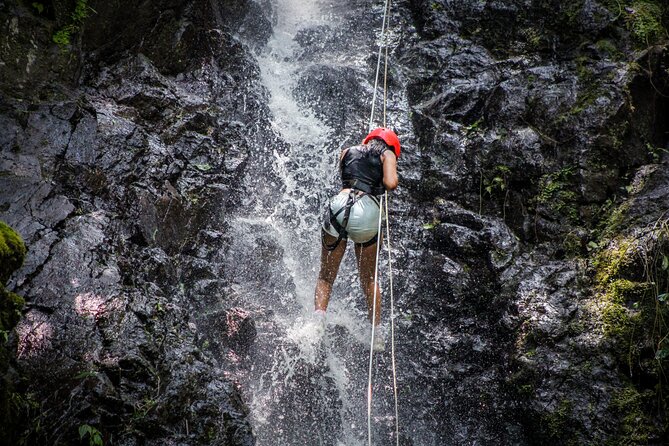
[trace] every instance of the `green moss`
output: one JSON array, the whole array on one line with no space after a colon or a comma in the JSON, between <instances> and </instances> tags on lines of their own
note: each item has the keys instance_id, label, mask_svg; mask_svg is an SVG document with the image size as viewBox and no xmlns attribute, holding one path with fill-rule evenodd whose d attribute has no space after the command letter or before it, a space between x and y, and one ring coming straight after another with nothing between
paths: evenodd
<instances>
[{"instance_id":1,"label":"green moss","mask_svg":"<svg viewBox=\"0 0 669 446\"><path fill-rule=\"evenodd\" d=\"M652 444L665 433L666 423L656 415L665 413L669 403L669 397L665 389L666 377L665 370L669 369L669 346L664 344L669 337L669 327L666 322L669 318L669 228L666 221L657 221L650 236L635 238L618 237L599 244L608 248L598 252L593 261L595 285L597 296L597 319L602 323L602 332L615 356L621 371L627 376L628 384L613 395L609 409L618 429L606 444L611 446ZM619 221L625 213L625 207L621 206L612 212L608 222L609 228L619 228Z\"/></svg>"},{"instance_id":2,"label":"green moss","mask_svg":"<svg viewBox=\"0 0 669 446\"><path fill-rule=\"evenodd\" d=\"M570 27L578 26L580 17L582 15L585 4L585 0L562 0L560 3L560 7L563 15L566 20L566 24Z\"/></svg>"},{"instance_id":3,"label":"green moss","mask_svg":"<svg viewBox=\"0 0 669 446\"><path fill-rule=\"evenodd\" d=\"M623 146L623 144L629 128L629 121L624 120L619 123L609 127L608 134L612 140L612 147L617 150L620 150Z\"/></svg>"},{"instance_id":4,"label":"green moss","mask_svg":"<svg viewBox=\"0 0 669 446\"><path fill-rule=\"evenodd\" d=\"M637 329L642 330L643 319L640 311L634 308L634 304L642 300L645 293L649 290L650 286L646 283L634 282L624 279L617 279L609 283L603 296L602 320L604 325L604 334L609 337L615 338L621 343L628 346L627 351L628 358L633 352L634 348L633 343L634 333Z\"/></svg>"},{"instance_id":5,"label":"green moss","mask_svg":"<svg viewBox=\"0 0 669 446\"><path fill-rule=\"evenodd\" d=\"M537 203L542 205L555 215L568 218L572 222L578 222L579 216L577 205L577 194L572 189L574 188L573 181L574 168L570 165L556 172L542 176L539 183L539 192L535 199Z\"/></svg>"},{"instance_id":6,"label":"green moss","mask_svg":"<svg viewBox=\"0 0 669 446\"><path fill-rule=\"evenodd\" d=\"M541 427L544 432L545 439L553 441L559 441L566 445L577 445L575 435L575 425L573 417L573 403L567 399L563 399L553 411L543 415L541 419Z\"/></svg>"},{"instance_id":7,"label":"green moss","mask_svg":"<svg viewBox=\"0 0 669 446\"><path fill-rule=\"evenodd\" d=\"M523 396L528 398L533 396L535 392L535 388L534 385L530 384L526 384L518 387L518 391L519 395Z\"/></svg>"},{"instance_id":8,"label":"green moss","mask_svg":"<svg viewBox=\"0 0 669 446\"><path fill-rule=\"evenodd\" d=\"M611 59L617 61L622 59L624 55L616 46L611 40L607 39L601 39L596 42L595 45L599 52L602 53Z\"/></svg>"},{"instance_id":9,"label":"green moss","mask_svg":"<svg viewBox=\"0 0 669 446\"><path fill-rule=\"evenodd\" d=\"M621 421L618 427L618 434L611 440L606 443L607 446L616 446L643 445L648 444L650 439L657 436L656 430L646 412L647 398L631 385L615 393L612 398L609 406L611 411L620 417Z\"/></svg>"},{"instance_id":10,"label":"green moss","mask_svg":"<svg viewBox=\"0 0 669 446\"><path fill-rule=\"evenodd\" d=\"M14 394L11 383L7 381L6 374L9 367L9 352L5 346L11 332L17 324L21 316L21 309L25 302L20 296L6 290L4 286L12 273L22 265L26 252L26 247L21 237L4 222L0 222L0 419L6 426L8 430L7 435L10 435L14 419L11 401Z\"/></svg>"},{"instance_id":11,"label":"green moss","mask_svg":"<svg viewBox=\"0 0 669 446\"><path fill-rule=\"evenodd\" d=\"M575 59L576 63L576 72L578 80L583 84L587 84L595 80L595 75L593 71L589 66L590 59L584 56L580 56Z\"/></svg>"},{"instance_id":12,"label":"green moss","mask_svg":"<svg viewBox=\"0 0 669 446\"><path fill-rule=\"evenodd\" d=\"M595 276L596 282L601 289L605 289L612 280L621 273L622 268L632 263L632 254L637 245L634 240L620 238L611 242L609 248L599 253L594 260L594 266L596 271Z\"/></svg>"},{"instance_id":13,"label":"green moss","mask_svg":"<svg viewBox=\"0 0 669 446\"><path fill-rule=\"evenodd\" d=\"M576 65L575 69L579 83L579 88L575 103L571 108L557 117L555 121L556 123L567 121L570 117L577 116L595 103L598 98L605 94L602 88L600 80L590 66L591 64L591 59L585 56L581 56L575 59Z\"/></svg>"},{"instance_id":14,"label":"green moss","mask_svg":"<svg viewBox=\"0 0 669 446\"><path fill-rule=\"evenodd\" d=\"M0 332L7 332L13 329L19 321L21 316L20 310L22 309L25 304L24 299L17 295L4 289L4 288L0 283ZM0 343L1 345L3 340L0 336Z\"/></svg>"},{"instance_id":15,"label":"green moss","mask_svg":"<svg viewBox=\"0 0 669 446\"><path fill-rule=\"evenodd\" d=\"M542 35L541 31L532 27L521 30L520 33L528 44L531 49L537 49L540 47L542 39Z\"/></svg>"},{"instance_id":16,"label":"green moss","mask_svg":"<svg viewBox=\"0 0 669 446\"><path fill-rule=\"evenodd\" d=\"M582 252L583 248L581 238L574 232L568 232L564 237L562 244L564 250L566 255L571 258L579 256Z\"/></svg>"},{"instance_id":17,"label":"green moss","mask_svg":"<svg viewBox=\"0 0 669 446\"><path fill-rule=\"evenodd\" d=\"M667 32L662 23L662 17L664 12L664 8L659 2L646 0L632 2L630 6L625 9L625 21L628 29L637 43L646 46L651 46L667 36Z\"/></svg>"},{"instance_id":18,"label":"green moss","mask_svg":"<svg viewBox=\"0 0 669 446\"><path fill-rule=\"evenodd\" d=\"M5 223L0 220L0 283L5 284L12 273L22 265L26 252L25 244L19 235Z\"/></svg>"},{"instance_id":19,"label":"green moss","mask_svg":"<svg viewBox=\"0 0 669 446\"><path fill-rule=\"evenodd\" d=\"M612 341L620 363L625 365L631 374L638 363L642 350L649 345L648 333L652 327L652 320L655 309L654 299L648 298L653 294L654 284L647 280L633 280L639 267L636 253L639 248L638 241L621 238L611 242L609 248L599 253L594 262L596 287L599 291L598 308L604 336Z\"/></svg>"}]
</instances>

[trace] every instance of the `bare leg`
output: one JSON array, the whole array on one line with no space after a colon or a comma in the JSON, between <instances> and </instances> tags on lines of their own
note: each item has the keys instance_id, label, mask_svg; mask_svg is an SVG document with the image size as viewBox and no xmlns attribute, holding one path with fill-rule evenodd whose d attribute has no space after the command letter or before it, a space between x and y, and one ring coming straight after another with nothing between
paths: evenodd
<instances>
[{"instance_id":1,"label":"bare leg","mask_svg":"<svg viewBox=\"0 0 669 446\"><path fill-rule=\"evenodd\" d=\"M360 244L355 244L355 251L358 262L361 285L366 298L368 309L368 317L371 322L372 318L375 289L376 287L376 313L373 319L375 325L379 325L381 318L381 295L378 283L374 287L374 279L376 263L377 240L375 244L365 247Z\"/></svg>"},{"instance_id":2,"label":"bare leg","mask_svg":"<svg viewBox=\"0 0 669 446\"><path fill-rule=\"evenodd\" d=\"M327 250L323 245L321 253L321 263L319 276L317 282L315 293L315 310L326 311L331 293L333 284L336 278L340 264L346 249L347 241L345 239L340 241L339 245L332 251ZM335 242L336 238L326 233L323 233L324 240L329 245Z\"/></svg>"}]
</instances>

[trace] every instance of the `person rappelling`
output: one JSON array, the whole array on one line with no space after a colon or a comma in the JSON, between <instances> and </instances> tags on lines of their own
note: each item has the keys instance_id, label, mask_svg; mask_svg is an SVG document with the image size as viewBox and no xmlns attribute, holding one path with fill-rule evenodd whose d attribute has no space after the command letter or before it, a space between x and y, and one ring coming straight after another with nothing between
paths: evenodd
<instances>
[{"instance_id":1,"label":"person rappelling","mask_svg":"<svg viewBox=\"0 0 669 446\"><path fill-rule=\"evenodd\" d=\"M322 244L320 269L315 292L315 316L323 323L335 279L349 239L353 241L357 260L361 285L366 299L369 320L375 326L379 326L381 319L381 296L376 273L377 253L377 243L381 242L379 232L381 213L381 204L380 197L386 191L393 191L398 186L397 163L400 153L400 143L396 134L390 129L381 127L373 130L366 136L361 145L343 149L339 158L339 166L342 182L342 190L330 199L326 207L321 233ZM375 336L373 349L379 351L384 349L385 341L382 336Z\"/></svg>"}]
</instances>

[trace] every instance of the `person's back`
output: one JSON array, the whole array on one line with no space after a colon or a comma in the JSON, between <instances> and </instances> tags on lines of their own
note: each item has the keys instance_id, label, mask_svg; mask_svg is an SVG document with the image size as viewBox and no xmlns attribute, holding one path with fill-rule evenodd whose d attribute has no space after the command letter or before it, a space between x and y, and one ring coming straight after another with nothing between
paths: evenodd
<instances>
[{"instance_id":1,"label":"person's back","mask_svg":"<svg viewBox=\"0 0 669 446\"><path fill-rule=\"evenodd\" d=\"M380 140L375 139L366 144L352 147L346 150L341 159L340 164L342 183L342 188L356 188L372 195L380 195L384 193L383 180L383 174L381 157L386 150L390 147Z\"/></svg>"},{"instance_id":2,"label":"person's back","mask_svg":"<svg viewBox=\"0 0 669 446\"><path fill-rule=\"evenodd\" d=\"M345 149L340 156L340 168L342 180L342 191L328 202L322 229L321 267L315 293L315 312L322 320L328 304L333 284L346 248L346 240L350 237L355 243L355 251L358 262L361 284L367 300L369 319L377 326L380 321L380 290L374 276L377 253L378 234L381 217L379 195L396 188L398 183L396 165L400 152L400 145L397 136L390 129L378 128L368 134L362 145ZM377 310L374 315L372 309L375 305Z\"/></svg>"}]
</instances>

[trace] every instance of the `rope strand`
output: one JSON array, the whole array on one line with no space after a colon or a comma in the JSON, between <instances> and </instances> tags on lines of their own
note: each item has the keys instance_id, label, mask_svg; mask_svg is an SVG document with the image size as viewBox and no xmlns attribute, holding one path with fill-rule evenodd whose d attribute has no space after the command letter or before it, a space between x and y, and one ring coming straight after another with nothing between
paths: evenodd
<instances>
[{"instance_id":1,"label":"rope strand","mask_svg":"<svg viewBox=\"0 0 669 446\"><path fill-rule=\"evenodd\" d=\"M390 296L391 313L390 317L391 333L391 348L393 384L395 412L395 429L396 445L399 446L399 418L395 352L394 325L394 301L390 236L388 205L388 195L387 190L384 195L385 206L381 201L377 234L381 237L381 227L384 210L386 217L386 245L388 253ZM387 127L387 98L388 58L388 46L386 42L386 31L389 21L388 17L390 12L390 0L385 0L383 17L376 71L369 125L369 132L373 127L377 92L379 81L381 58L384 48L385 50L383 92L383 126ZM373 383L372 379L374 344L376 332L375 322L376 318L376 305L380 248L383 241L377 244L374 280L374 288L372 310L372 324L369 360L367 413L368 423L368 445L372 446L372 422L371 418L372 410Z\"/></svg>"},{"instance_id":2,"label":"rope strand","mask_svg":"<svg viewBox=\"0 0 669 446\"><path fill-rule=\"evenodd\" d=\"M399 418L398 401L397 380L395 354L395 347L394 322L395 318L394 309L393 276L390 237L390 230L388 208L388 194L386 191L385 196L386 229L386 244L388 255L389 281L390 291L390 303L391 313L390 317L391 335L391 361L393 381L393 385L395 412L395 424L396 446L399 446Z\"/></svg>"},{"instance_id":3,"label":"rope strand","mask_svg":"<svg viewBox=\"0 0 669 446\"><path fill-rule=\"evenodd\" d=\"M373 121L375 110L376 100L378 85L380 70L381 62L381 58L385 42L384 43L386 29L387 15L389 8L389 0L385 0L384 8L384 12L381 31L381 40L378 53L377 60L377 65L375 77L375 81L373 93L372 104L369 123L369 131L371 131L373 127ZM387 64L387 52L386 54L386 66Z\"/></svg>"},{"instance_id":4,"label":"rope strand","mask_svg":"<svg viewBox=\"0 0 669 446\"><path fill-rule=\"evenodd\" d=\"M368 440L369 446L373 445L372 444L371 418L372 400L372 382L373 360L376 320L376 301L378 289L378 283L379 257L381 244L377 239L376 256L376 260L373 284L374 288L372 310L372 323L369 362L368 387ZM379 202L380 209L377 234L380 236L381 232L381 224L383 212L383 202Z\"/></svg>"}]
</instances>

